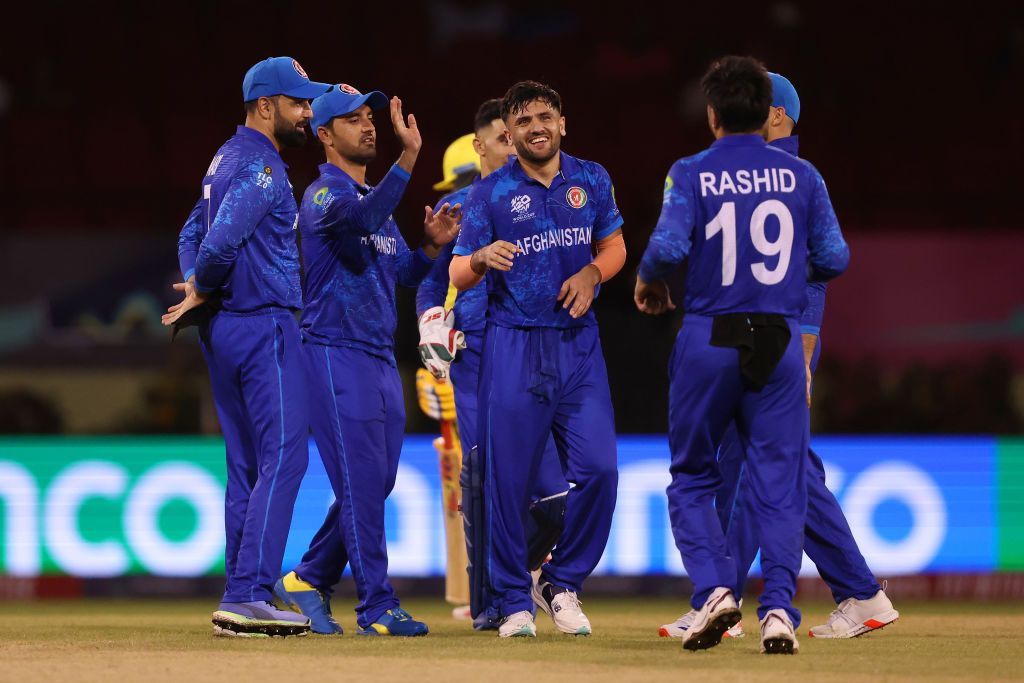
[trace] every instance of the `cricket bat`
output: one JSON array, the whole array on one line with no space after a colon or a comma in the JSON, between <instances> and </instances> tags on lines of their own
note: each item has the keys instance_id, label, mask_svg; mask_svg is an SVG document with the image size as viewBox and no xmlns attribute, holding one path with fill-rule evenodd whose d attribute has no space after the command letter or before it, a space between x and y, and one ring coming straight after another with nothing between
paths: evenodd
<instances>
[{"instance_id":1,"label":"cricket bat","mask_svg":"<svg viewBox=\"0 0 1024 683\"><path fill-rule=\"evenodd\" d=\"M442 488L442 502L446 542L446 556L447 560L445 588L446 601L454 605L466 605L470 603L468 575L467 571L468 561L462 516L460 511L461 497L460 474L462 467L462 452L457 427L452 420L441 420L441 436L433 442L438 453Z\"/></svg>"}]
</instances>

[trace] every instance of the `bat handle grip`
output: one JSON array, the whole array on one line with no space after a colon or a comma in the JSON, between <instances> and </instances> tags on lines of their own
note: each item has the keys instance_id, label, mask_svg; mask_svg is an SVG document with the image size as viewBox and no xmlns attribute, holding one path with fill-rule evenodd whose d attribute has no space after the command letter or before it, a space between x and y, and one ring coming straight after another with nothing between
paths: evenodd
<instances>
[{"instance_id":1,"label":"bat handle grip","mask_svg":"<svg viewBox=\"0 0 1024 683\"><path fill-rule=\"evenodd\" d=\"M448 420L441 420L440 425L441 431L441 435L443 439L445 448L450 450L453 446L453 435L452 422Z\"/></svg>"}]
</instances>

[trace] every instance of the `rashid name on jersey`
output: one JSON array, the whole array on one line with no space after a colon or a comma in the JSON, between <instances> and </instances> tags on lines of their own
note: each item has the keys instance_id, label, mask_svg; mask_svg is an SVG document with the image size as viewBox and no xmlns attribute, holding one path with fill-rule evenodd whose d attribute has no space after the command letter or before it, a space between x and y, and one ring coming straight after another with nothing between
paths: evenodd
<instances>
[{"instance_id":1,"label":"rashid name on jersey","mask_svg":"<svg viewBox=\"0 0 1024 683\"><path fill-rule=\"evenodd\" d=\"M826 281L844 272L850 257L822 177L810 163L767 144L759 134L725 136L699 154L676 161L666 180L662 213L641 263L639 275L647 283L664 277L693 251L687 275L685 312L709 316L737 312L764 312L799 318L807 305L807 280ZM715 257L699 257L708 249Z\"/></svg>"}]
</instances>

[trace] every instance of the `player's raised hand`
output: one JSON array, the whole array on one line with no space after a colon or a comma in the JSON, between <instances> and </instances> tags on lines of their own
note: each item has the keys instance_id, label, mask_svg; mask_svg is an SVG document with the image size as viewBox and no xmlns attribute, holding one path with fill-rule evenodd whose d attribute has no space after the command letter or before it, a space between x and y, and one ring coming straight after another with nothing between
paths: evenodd
<instances>
[{"instance_id":1,"label":"player's raised hand","mask_svg":"<svg viewBox=\"0 0 1024 683\"><path fill-rule=\"evenodd\" d=\"M437 257L429 251L436 251L453 240L459 232L462 205L458 203L453 206L445 202L435 214L431 206L425 206L424 232L425 248L430 256Z\"/></svg>"},{"instance_id":2,"label":"player's raised hand","mask_svg":"<svg viewBox=\"0 0 1024 683\"><path fill-rule=\"evenodd\" d=\"M393 97L390 101L390 113L395 133L403 147L403 157L407 154L411 155L414 162L422 146L422 139L414 115L410 114L406 118L403 114L402 101L397 97Z\"/></svg>"},{"instance_id":3,"label":"player's raised hand","mask_svg":"<svg viewBox=\"0 0 1024 683\"><path fill-rule=\"evenodd\" d=\"M517 253L521 253L521 249L514 244L503 240L499 240L472 253L470 265L473 271L480 275L484 274L488 269L494 269L505 272L510 271L513 265L513 261Z\"/></svg>"},{"instance_id":4,"label":"player's raised hand","mask_svg":"<svg viewBox=\"0 0 1024 683\"><path fill-rule=\"evenodd\" d=\"M638 277L635 288L634 299L637 308L642 312L653 315L658 315L676 308L672 301L667 284L662 280L646 283Z\"/></svg>"},{"instance_id":5,"label":"player's raised hand","mask_svg":"<svg viewBox=\"0 0 1024 683\"><path fill-rule=\"evenodd\" d=\"M592 264L588 264L578 272L563 282L556 300L562 302L562 309L568 309L571 318L579 318L588 311L595 297L596 288L601 280L601 271Z\"/></svg>"},{"instance_id":6,"label":"player's raised hand","mask_svg":"<svg viewBox=\"0 0 1024 683\"><path fill-rule=\"evenodd\" d=\"M166 326L171 326L187 312L205 303L206 297L198 292L191 281L173 284L173 288L177 291L182 291L185 295L183 301L168 308L168 312L162 316L161 323Z\"/></svg>"}]
</instances>

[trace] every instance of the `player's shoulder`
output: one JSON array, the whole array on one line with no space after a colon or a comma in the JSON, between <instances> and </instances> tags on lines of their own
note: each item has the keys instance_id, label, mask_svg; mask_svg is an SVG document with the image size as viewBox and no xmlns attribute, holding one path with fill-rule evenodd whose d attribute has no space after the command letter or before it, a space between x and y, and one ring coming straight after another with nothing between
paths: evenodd
<instances>
[{"instance_id":1,"label":"player's shoulder","mask_svg":"<svg viewBox=\"0 0 1024 683\"><path fill-rule=\"evenodd\" d=\"M567 171L567 175L571 178L576 177L584 179L587 183L596 188L600 187L611 182L610 175L604 166L600 162L575 157L563 152L563 169Z\"/></svg>"},{"instance_id":2,"label":"player's shoulder","mask_svg":"<svg viewBox=\"0 0 1024 683\"><path fill-rule=\"evenodd\" d=\"M708 148L694 154L677 159L670 168L670 175L674 175L680 177L692 172L700 166L712 153L712 148Z\"/></svg>"},{"instance_id":3,"label":"player's shoulder","mask_svg":"<svg viewBox=\"0 0 1024 683\"><path fill-rule=\"evenodd\" d=\"M437 201L436 206L439 207L446 203L453 205L457 203L463 203L470 193L473 188L473 184L469 184L464 187L455 190L443 196Z\"/></svg>"}]
</instances>

